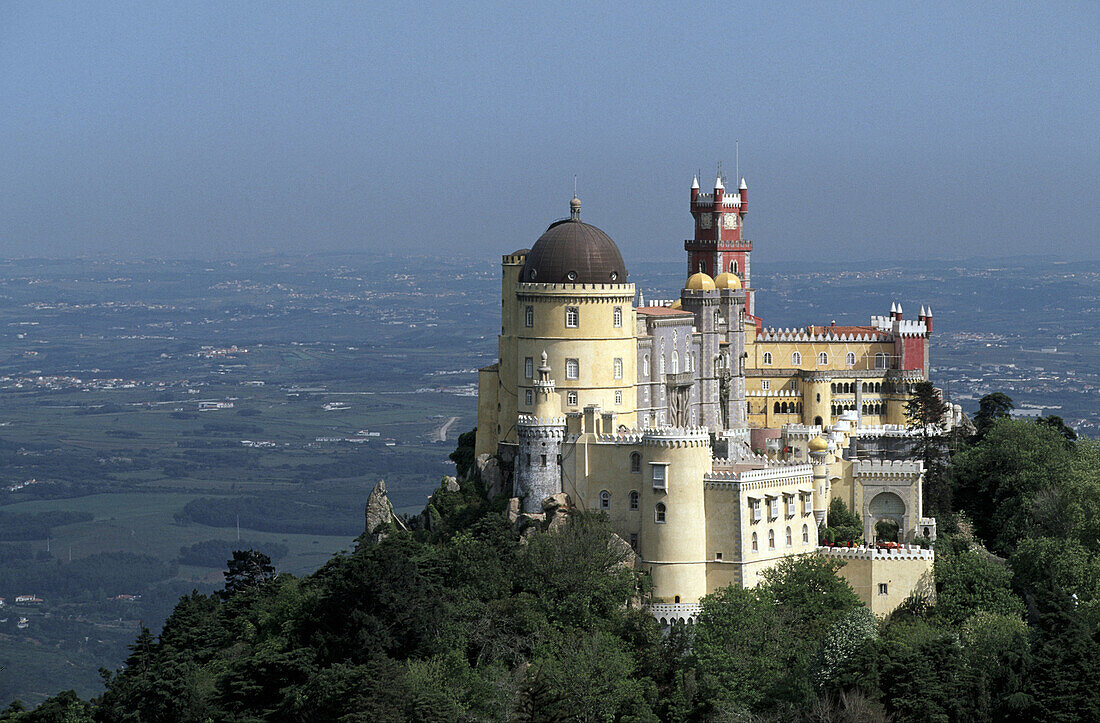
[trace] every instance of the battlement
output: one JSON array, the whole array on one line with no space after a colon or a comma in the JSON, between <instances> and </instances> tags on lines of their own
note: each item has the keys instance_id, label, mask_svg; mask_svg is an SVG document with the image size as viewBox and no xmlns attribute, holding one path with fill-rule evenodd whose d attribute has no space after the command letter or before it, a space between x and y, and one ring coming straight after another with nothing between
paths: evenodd
<instances>
[{"instance_id":1,"label":"battlement","mask_svg":"<svg viewBox=\"0 0 1100 723\"><path fill-rule=\"evenodd\" d=\"M765 327L756 340L768 342L885 342L890 340L887 334L844 332L839 334L832 332L814 333L810 330L803 328L775 328ZM889 328L882 330L890 333Z\"/></svg>"},{"instance_id":2,"label":"battlement","mask_svg":"<svg viewBox=\"0 0 1100 723\"><path fill-rule=\"evenodd\" d=\"M627 296L629 304L633 302L635 294L635 287L633 283L554 283L532 282L517 282L516 287L517 296L522 299L526 296L570 296L583 291L586 297L594 295L607 299L613 298L619 300Z\"/></svg>"},{"instance_id":3,"label":"battlement","mask_svg":"<svg viewBox=\"0 0 1100 723\"><path fill-rule=\"evenodd\" d=\"M907 437L914 436L918 433L902 425L868 425L861 426L854 430L855 436L878 437Z\"/></svg>"},{"instance_id":4,"label":"battlement","mask_svg":"<svg viewBox=\"0 0 1100 723\"><path fill-rule=\"evenodd\" d=\"M714 206L714 193L699 193L694 202L694 206L699 210L705 210ZM726 208L731 208L740 207L742 202L741 195L738 191L734 193L723 194L722 205Z\"/></svg>"},{"instance_id":5,"label":"battlement","mask_svg":"<svg viewBox=\"0 0 1100 723\"><path fill-rule=\"evenodd\" d=\"M922 337L927 336L928 331L927 326L923 321L918 321L902 319L895 319L885 316L870 316L870 325L882 331L904 337Z\"/></svg>"},{"instance_id":6,"label":"battlement","mask_svg":"<svg viewBox=\"0 0 1100 723\"><path fill-rule=\"evenodd\" d=\"M918 460L855 460L853 464L853 476L858 477L909 477L918 476L923 473L923 462Z\"/></svg>"},{"instance_id":7,"label":"battlement","mask_svg":"<svg viewBox=\"0 0 1100 723\"><path fill-rule=\"evenodd\" d=\"M629 445L642 443L643 435L643 430L635 429L624 432L612 434L596 434L596 441L600 443L619 444L625 444Z\"/></svg>"},{"instance_id":8,"label":"battlement","mask_svg":"<svg viewBox=\"0 0 1100 723\"><path fill-rule=\"evenodd\" d=\"M924 549L914 545L904 545L894 549L862 546L858 547L817 547L816 553L824 557L847 560L900 561L913 560L934 561L934 551L930 549Z\"/></svg>"},{"instance_id":9,"label":"battlement","mask_svg":"<svg viewBox=\"0 0 1100 723\"><path fill-rule=\"evenodd\" d=\"M800 398L804 396L801 389L792 390L788 389L769 390L748 390L745 392L746 396L767 397L795 397Z\"/></svg>"},{"instance_id":10,"label":"battlement","mask_svg":"<svg viewBox=\"0 0 1100 723\"><path fill-rule=\"evenodd\" d=\"M812 466L806 463L781 460L769 460L767 467L760 469L752 469L739 472L732 470L715 469L704 475L704 482L746 483L755 482L778 482L786 480L790 484L790 479L796 476L812 477Z\"/></svg>"},{"instance_id":11,"label":"battlement","mask_svg":"<svg viewBox=\"0 0 1100 723\"><path fill-rule=\"evenodd\" d=\"M710 446L709 430L705 427L670 427L650 428L645 430L642 437L642 443L648 446L673 447L681 447Z\"/></svg>"},{"instance_id":12,"label":"battlement","mask_svg":"<svg viewBox=\"0 0 1100 723\"><path fill-rule=\"evenodd\" d=\"M817 425L789 424L784 424L781 428L781 433L788 438L805 439L812 439L821 435L823 430L821 426Z\"/></svg>"},{"instance_id":13,"label":"battlement","mask_svg":"<svg viewBox=\"0 0 1100 723\"><path fill-rule=\"evenodd\" d=\"M696 621L701 610L701 606L697 603L650 603L647 607L650 614L665 626L669 625L675 622L692 623Z\"/></svg>"}]
</instances>

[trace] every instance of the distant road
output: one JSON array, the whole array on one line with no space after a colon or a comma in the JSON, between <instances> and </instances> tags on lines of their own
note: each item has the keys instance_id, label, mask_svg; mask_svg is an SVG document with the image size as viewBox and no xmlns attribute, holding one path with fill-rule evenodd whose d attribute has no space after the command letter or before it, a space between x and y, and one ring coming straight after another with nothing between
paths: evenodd
<instances>
[{"instance_id":1,"label":"distant road","mask_svg":"<svg viewBox=\"0 0 1100 723\"><path fill-rule=\"evenodd\" d=\"M448 431L453 424L458 421L459 417L455 417L451 416L442 425L432 432L431 437L431 441L437 441L442 442L446 441Z\"/></svg>"}]
</instances>

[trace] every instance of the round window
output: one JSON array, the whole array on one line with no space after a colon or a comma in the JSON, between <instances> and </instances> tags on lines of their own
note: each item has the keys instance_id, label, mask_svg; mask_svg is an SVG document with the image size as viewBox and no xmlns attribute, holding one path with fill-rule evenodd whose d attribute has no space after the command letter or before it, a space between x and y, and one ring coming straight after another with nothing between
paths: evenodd
<instances>
[{"instance_id":1,"label":"round window","mask_svg":"<svg viewBox=\"0 0 1100 723\"><path fill-rule=\"evenodd\" d=\"M569 271L567 274L567 279L570 281L575 281L577 277L577 273L574 271Z\"/></svg>"}]
</instances>

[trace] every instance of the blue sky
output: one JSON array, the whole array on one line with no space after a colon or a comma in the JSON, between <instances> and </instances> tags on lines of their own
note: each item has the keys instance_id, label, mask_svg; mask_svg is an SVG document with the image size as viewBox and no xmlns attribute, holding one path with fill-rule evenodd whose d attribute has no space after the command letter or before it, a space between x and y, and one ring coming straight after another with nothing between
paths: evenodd
<instances>
[{"instance_id":1,"label":"blue sky","mask_svg":"<svg viewBox=\"0 0 1100 723\"><path fill-rule=\"evenodd\" d=\"M607 230L630 259L682 259L682 241L692 230L686 199L694 170L710 186L718 160L732 180L737 140L751 198L746 227L760 260L998 256L1035 253L1071 259L1100 257L1094 200L1100 181L1100 3L1073 3L592 3L177 3L4 3L0 14L0 255L219 256L273 251L407 249L492 257L532 243L549 222L565 214L576 173L584 219Z\"/></svg>"}]
</instances>

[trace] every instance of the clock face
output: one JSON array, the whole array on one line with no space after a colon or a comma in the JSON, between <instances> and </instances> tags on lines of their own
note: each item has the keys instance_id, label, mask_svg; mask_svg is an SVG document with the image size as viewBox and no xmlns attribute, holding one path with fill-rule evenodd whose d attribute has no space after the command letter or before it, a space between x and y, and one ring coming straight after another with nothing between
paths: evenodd
<instances>
[{"instance_id":1,"label":"clock face","mask_svg":"<svg viewBox=\"0 0 1100 723\"><path fill-rule=\"evenodd\" d=\"M710 229L712 226L712 219L711 214L707 213L701 213L699 219L699 223L701 228L706 229Z\"/></svg>"},{"instance_id":2,"label":"clock face","mask_svg":"<svg viewBox=\"0 0 1100 723\"><path fill-rule=\"evenodd\" d=\"M723 227L726 229L737 229L737 221L738 217L736 213L727 213L723 215Z\"/></svg>"}]
</instances>

